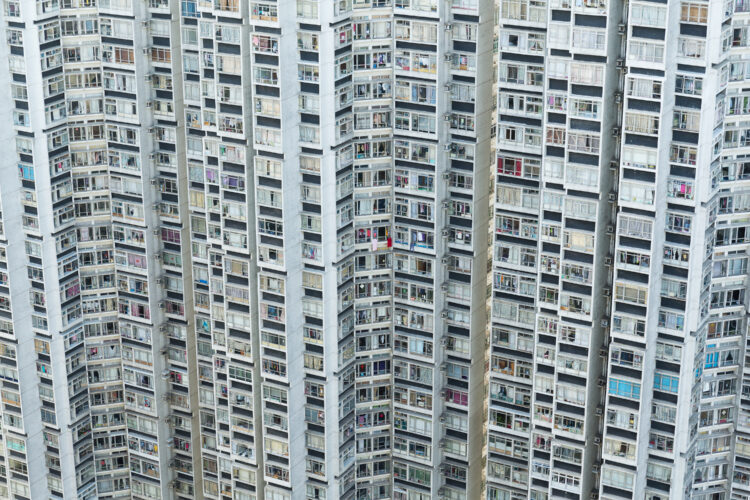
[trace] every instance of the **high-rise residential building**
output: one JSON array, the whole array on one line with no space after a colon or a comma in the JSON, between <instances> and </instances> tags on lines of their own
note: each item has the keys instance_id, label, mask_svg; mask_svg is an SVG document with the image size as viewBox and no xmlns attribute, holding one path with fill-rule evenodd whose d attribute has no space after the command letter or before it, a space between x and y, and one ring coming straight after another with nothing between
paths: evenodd
<instances>
[{"instance_id":1,"label":"high-rise residential building","mask_svg":"<svg viewBox=\"0 0 750 500\"><path fill-rule=\"evenodd\" d=\"M747 204L747 125L748 77L747 6L744 2L684 1L600 1L500 1L498 44L497 166L490 340L487 490L489 499L555 498L740 500L750 498L749 405L750 383L744 378L748 279Z\"/></svg>"},{"instance_id":2,"label":"high-rise residential building","mask_svg":"<svg viewBox=\"0 0 750 500\"><path fill-rule=\"evenodd\" d=\"M750 5L744 0L294 0L1 0L5 41L0 43L0 441L0 499L408 500L626 500L750 500L750 361L746 361L750 190L750 34Z\"/></svg>"},{"instance_id":3,"label":"high-rise residential building","mask_svg":"<svg viewBox=\"0 0 750 500\"><path fill-rule=\"evenodd\" d=\"M11 0L3 3L2 87L2 216L0 292L4 465L0 474L0 496L22 498L402 499L479 498L483 490L484 450L487 262L493 111L493 5L490 1L382 0L286 3L237 0Z\"/></svg>"},{"instance_id":4,"label":"high-rise residential building","mask_svg":"<svg viewBox=\"0 0 750 500\"><path fill-rule=\"evenodd\" d=\"M748 262L747 215L748 175L747 108L750 53L747 39L748 5L744 2L632 2L622 10L622 53L616 64L621 65L621 142L619 146L616 235L612 260L614 266L608 367L606 374L600 498L620 498L725 500L749 498L750 381L747 377L750 360L746 358Z\"/></svg>"},{"instance_id":5,"label":"high-rise residential building","mask_svg":"<svg viewBox=\"0 0 750 500\"><path fill-rule=\"evenodd\" d=\"M597 438L601 423L601 387L597 380L604 363L599 350L606 345L607 327L601 320L608 316L609 267L606 260L611 248L615 194L609 195L614 175L611 167L618 141L618 115L614 109L620 69L612 62L619 56L621 40L617 25L621 2L515 1L503 0L499 12L497 78L497 117L492 286L489 368L487 491L489 499L588 499L596 487L600 448Z\"/></svg>"}]
</instances>

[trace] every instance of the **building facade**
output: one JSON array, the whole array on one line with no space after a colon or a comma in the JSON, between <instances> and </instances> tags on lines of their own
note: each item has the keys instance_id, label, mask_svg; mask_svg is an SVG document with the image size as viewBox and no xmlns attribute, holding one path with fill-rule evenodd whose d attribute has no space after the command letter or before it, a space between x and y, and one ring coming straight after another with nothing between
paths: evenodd
<instances>
[{"instance_id":1,"label":"building facade","mask_svg":"<svg viewBox=\"0 0 750 500\"><path fill-rule=\"evenodd\" d=\"M544 500L551 498L588 498L596 488L600 448L596 442L601 423L601 398L602 348L606 348L607 328L602 319L608 316L610 270L605 256L611 251L614 199L609 195L614 176L611 166L618 141L618 116L612 110L620 70L611 62L619 56L621 38L616 28L619 5L596 2L506 2L500 3L498 39L497 124L492 285L489 369L489 397L487 483L487 497Z\"/></svg>"},{"instance_id":2,"label":"building facade","mask_svg":"<svg viewBox=\"0 0 750 500\"><path fill-rule=\"evenodd\" d=\"M279 500L665 499L736 500L750 499L750 383L745 375L748 276L747 185L748 7L742 0L581 0L298 0L290 4L267 0L3 0L0 87L0 172L0 497Z\"/></svg>"},{"instance_id":3,"label":"building facade","mask_svg":"<svg viewBox=\"0 0 750 500\"><path fill-rule=\"evenodd\" d=\"M280 499L477 498L483 487L487 226L493 114L493 24L491 3L392 1L323 3L301 0L289 10L272 1L54 0L4 3L3 90L4 144L15 151L4 159L2 277L3 434L7 457L3 496L22 498L187 498Z\"/></svg>"}]
</instances>

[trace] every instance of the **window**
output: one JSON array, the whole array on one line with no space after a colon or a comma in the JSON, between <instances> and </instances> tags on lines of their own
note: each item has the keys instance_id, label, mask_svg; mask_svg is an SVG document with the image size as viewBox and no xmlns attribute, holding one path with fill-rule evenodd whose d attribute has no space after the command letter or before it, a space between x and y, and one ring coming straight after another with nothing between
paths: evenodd
<instances>
[{"instance_id":1,"label":"window","mask_svg":"<svg viewBox=\"0 0 750 500\"><path fill-rule=\"evenodd\" d=\"M681 233L685 233L689 234L691 230L691 223L692 217L687 215L681 215L674 213L667 213L666 230Z\"/></svg>"},{"instance_id":2,"label":"window","mask_svg":"<svg viewBox=\"0 0 750 500\"><path fill-rule=\"evenodd\" d=\"M616 283L615 288L615 299L640 305L646 304L648 293L648 288L632 284L620 283Z\"/></svg>"},{"instance_id":3,"label":"window","mask_svg":"<svg viewBox=\"0 0 750 500\"><path fill-rule=\"evenodd\" d=\"M546 22L546 2L539 2L532 0L503 0L501 4L501 15L504 19L524 21L541 22ZM458 0L454 0L455 3L459 3Z\"/></svg>"},{"instance_id":4,"label":"window","mask_svg":"<svg viewBox=\"0 0 750 500\"><path fill-rule=\"evenodd\" d=\"M670 482L672 474L672 465L661 465L653 462L649 462L647 466L647 479L654 480L666 483Z\"/></svg>"},{"instance_id":5,"label":"window","mask_svg":"<svg viewBox=\"0 0 750 500\"><path fill-rule=\"evenodd\" d=\"M659 131L659 119L658 115L651 115L643 113L638 113L627 111L625 115L625 130L636 133L656 135Z\"/></svg>"},{"instance_id":6,"label":"window","mask_svg":"<svg viewBox=\"0 0 750 500\"><path fill-rule=\"evenodd\" d=\"M681 14L680 18L681 22L696 23L704 24L707 23L708 11L708 4L703 4L686 2L682 2L681 7Z\"/></svg>"},{"instance_id":7,"label":"window","mask_svg":"<svg viewBox=\"0 0 750 500\"><path fill-rule=\"evenodd\" d=\"M299 18L311 20L317 20L318 16L318 2L314 0L297 0L296 4L297 8L297 17Z\"/></svg>"},{"instance_id":8,"label":"window","mask_svg":"<svg viewBox=\"0 0 750 500\"><path fill-rule=\"evenodd\" d=\"M640 352L636 352L631 350L618 347L613 347L610 354L612 363L623 366L635 368L642 368L643 356Z\"/></svg>"},{"instance_id":9,"label":"window","mask_svg":"<svg viewBox=\"0 0 750 500\"><path fill-rule=\"evenodd\" d=\"M598 30L583 28L577 28L577 27L572 30L572 47L575 48L590 50L603 50L605 46L606 36L606 32L603 30Z\"/></svg>"},{"instance_id":10,"label":"window","mask_svg":"<svg viewBox=\"0 0 750 500\"><path fill-rule=\"evenodd\" d=\"M319 66L315 65L307 64L298 64L298 78L300 81L311 82L319 82Z\"/></svg>"},{"instance_id":11,"label":"window","mask_svg":"<svg viewBox=\"0 0 750 500\"><path fill-rule=\"evenodd\" d=\"M256 20L265 21L270 21L275 22L278 18L278 9L276 4L270 3L251 3L251 17Z\"/></svg>"},{"instance_id":12,"label":"window","mask_svg":"<svg viewBox=\"0 0 750 500\"><path fill-rule=\"evenodd\" d=\"M666 18L667 8L650 4L632 3L630 10L630 24L655 27L665 27L666 23Z\"/></svg>"},{"instance_id":13,"label":"window","mask_svg":"<svg viewBox=\"0 0 750 500\"><path fill-rule=\"evenodd\" d=\"M658 434L650 431L649 436L649 448L655 450L662 451L670 453L673 452L674 446L674 438L673 436Z\"/></svg>"},{"instance_id":14,"label":"window","mask_svg":"<svg viewBox=\"0 0 750 500\"><path fill-rule=\"evenodd\" d=\"M667 392L676 393L678 392L679 382L679 377L656 372L654 375L654 389Z\"/></svg>"},{"instance_id":15,"label":"window","mask_svg":"<svg viewBox=\"0 0 750 500\"><path fill-rule=\"evenodd\" d=\"M669 311L659 311L659 327L672 330L683 331L685 328L685 315Z\"/></svg>"},{"instance_id":16,"label":"window","mask_svg":"<svg viewBox=\"0 0 750 500\"><path fill-rule=\"evenodd\" d=\"M608 394L631 399L640 399L641 384L639 383L623 380L614 378L610 378L609 383L609 387Z\"/></svg>"},{"instance_id":17,"label":"window","mask_svg":"<svg viewBox=\"0 0 750 500\"><path fill-rule=\"evenodd\" d=\"M700 129L700 124L701 118L699 112L692 112L680 110L676 110L673 114L673 128L693 132L698 132Z\"/></svg>"},{"instance_id":18,"label":"window","mask_svg":"<svg viewBox=\"0 0 750 500\"><path fill-rule=\"evenodd\" d=\"M619 409L608 409L606 419L607 424L630 430L638 430L638 414Z\"/></svg>"},{"instance_id":19,"label":"window","mask_svg":"<svg viewBox=\"0 0 750 500\"><path fill-rule=\"evenodd\" d=\"M672 198L677 198L689 200L693 199L694 195L694 183L690 180L684 180L672 177L668 178L667 195Z\"/></svg>"},{"instance_id":20,"label":"window","mask_svg":"<svg viewBox=\"0 0 750 500\"><path fill-rule=\"evenodd\" d=\"M656 403L652 403L652 410L651 414L653 419L662 422L670 423L672 424L676 422L677 411L676 407L669 406L662 404Z\"/></svg>"},{"instance_id":21,"label":"window","mask_svg":"<svg viewBox=\"0 0 750 500\"><path fill-rule=\"evenodd\" d=\"M680 36L678 39L678 55L681 56L696 59L701 59L705 56L706 44L705 40L699 38L695 38Z\"/></svg>"},{"instance_id":22,"label":"window","mask_svg":"<svg viewBox=\"0 0 750 500\"><path fill-rule=\"evenodd\" d=\"M651 62L664 63L664 44L660 43L635 41L630 41L628 52L628 59L643 62Z\"/></svg>"},{"instance_id":23,"label":"window","mask_svg":"<svg viewBox=\"0 0 750 500\"><path fill-rule=\"evenodd\" d=\"M694 76L682 75L677 74L675 78L675 92L691 95L702 95L703 78Z\"/></svg>"},{"instance_id":24,"label":"window","mask_svg":"<svg viewBox=\"0 0 750 500\"><path fill-rule=\"evenodd\" d=\"M621 184L619 196L620 201L649 205L653 205L655 197L655 190L651 185L630 181L623 181Z\"/></svg>"},{"instance_id":25,"label":"window","mask_svg":"<svg viewBox=\"0 0 750 500\"><path fill-rule=\"evenodd\" d=\"M629 473L622 470L607 467L602 470L602 484L629 491L632 491L634 487L634 474Z\"/></svg>"},{"instance_id":26,"label":"window","mask_svg":"<svg viewBox=\"0 0 750 500\"><path fill-rule=\"evenodd\" d=\"M254 66L254 71L253 78L255 83L263 85L274 85L278 84L278 78L277 69L275 68L258 66Z\"/></svg>"}]
</instances>

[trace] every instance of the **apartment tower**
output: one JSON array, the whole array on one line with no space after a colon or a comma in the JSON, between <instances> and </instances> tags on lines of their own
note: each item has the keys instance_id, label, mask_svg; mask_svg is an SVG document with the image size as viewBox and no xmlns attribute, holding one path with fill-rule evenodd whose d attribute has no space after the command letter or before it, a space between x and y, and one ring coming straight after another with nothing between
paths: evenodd
<instances>
[{"instance_id":1,"label":"apartment tower","mask_svg":"<svg viewBox=\"0 0 750 500\"><path fill-rule=\"evenodd\" d=\"M747 394L750 389L744 378L748 281L746 223L747 112L747 6L744 2L560 1L500 1L499 12L497 95L497 158L490 339L487 493L489 499L560 498L729 500L749 498Z\"/></svg>"},{"instance_id":2,"label":"apartment tower","mask_svg":"<svg viewBox=\"0 0 750 500\"><path fill-rule=\"evenodd\" d=\"M0 346L0 498L287 500L561 500L750 500L750 363L747 358L750 179L750 3L740 0L367 0L2 0L0 66Z\"/></svg>"},{"instance_id":3,"label":"apartment tower","mask_svg":"<svg viewBox=\"0 0 750 500\"><path fill-rule=\"evenodd\" d=\"M493 113L493 4L486 1L390 0L280 3L242 0L11 0L3 3L2 23L7 37L0 54L8 66L0 72L3 109L0 256L0 345L3 409L0 496L14 498L403 499L480 498L484 487L487 261Z\"/></svg>"}]
</instances>

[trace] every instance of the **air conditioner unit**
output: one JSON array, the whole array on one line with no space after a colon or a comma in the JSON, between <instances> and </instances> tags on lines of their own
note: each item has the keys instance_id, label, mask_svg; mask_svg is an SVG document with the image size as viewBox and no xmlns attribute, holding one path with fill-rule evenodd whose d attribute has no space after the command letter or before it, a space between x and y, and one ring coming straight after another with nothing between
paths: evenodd
<instances>
[{"instance_id":1,"label":"air conditioner unit","mask_svg":"<svg viewBox=\"0 0 750 500\"><path fill-rule=\"evenodd\" d=\"M158 183L158 178L152 178L150 181L150 183L152 186L156 186Z\"/></svg>"},{"instance_id":2,"label":"air conditioner unit","mask_svg":"<svg viewBox=\"0 0 750 500\"><path fill-rule=\"evenodd\" d=\"M163 324L159 326L159 331L162 333L166 333L167 331L167 325L165 324Z\"/></svg>"},{"instance_id":3,"label":"air conditioner unit","mask_svg":"<svg viewBox=\"0 0 750 500\"><path fill-rule=\"evenodd\" d=\"M449 262L449 258L447 257L442 257L441 260L442 264L447 265Z\"/></svg>"},{"instance_id":4,"label":"air conditioner unit","mask_svg":"<svg viewBox=\"0 0 750 500\"><path fill-rule=\"evenodd\" d=\"M448 313L444 311L442 312L441 313L441 318L443 319L447 319L448 317Z\"/></svg>"},{"instance_id":5,"label":"air conditioner unit","mask_svg":"<svg viewBox=\"0 0 750 500\"><path fill-rule=\"evenodd\" d=\"M444 90L449 92L452 91L452 84L450 83L446 83L444 86Z\"/></svg>"},{"instance_id":6,"label":"air conditioner unit","mask_svg":"<svg viewBox=\"0 0 750 500\"><path fill-rule=\"evenodd\" d=\"M147 100L145 106L146 104L146 108L152 108L153 104L153 101L149 100Z\"/></svg>"},{"instance_id":7,"label":"air conditioner unit","mask_svg":"<svg viewBox=\"0 0 750 500\"><path fill-rule=\"evenodd\" d=\"M613 127L611 131L612 136L614 137L618 137L620 134L620 128L618 127Z\"/></svg>"},{"instance_id":8,"label":"air conditioner unit","mask_svg":"<svg viewBox=\"0 0 750 500\"><path fill-rule=\"evenodd\" d=\"M162 355L166 355L168 351L169 350L165 347L161 349L160 350L160 354Z\"/></svg>"},{"instance_id":9,"label":"air conditioner unit","mask_svg":"<svg viewBox=\"0 0 750 500\"><path fill-rule=\"evenodd\" d=\"M608 353L609 353L608 349L604 347L602 347L599 352L600 356L604 357L608 357Z\"/></svg>"},{"instance_id":10,"label":"air conditioner unit","mask_svg":"<svg viewBox=\"0 0 750 500\"><path fill-rule=\"evenodd\" d=\"M610 192L608 195L608 199L610 202L614 202L617 200L617 196L615 192Z\"/></svg>"},{"instance_id":11,"label":"air conditioner unit","mask_svg":"<svg viewBox=\"0 0 750 500\"><path fill-rule=\"evenodd\" d=\"M453 54L450 52L448 52L444 54L444 60L447 61L451 61L452 59Z\"/></svg>"},{"instance_id":12,"label":"air conditioner unit","mask_svg":"<svg viewBox=\"0 0 750 500\"><path fill-rule=\"evenodd\" d=\"M146 47L142 49L143 54L148 55L150 52L150 48Z\"/></svg>"},{"instance_id":13,"label":"air conditioner unit","mask_svg":"<svg viewBox=\"0 0 750 500\"><path fill-rule=\"evenodd\" d=\"M597 406L595 410L595 412L597 416L602 416L604 412L602 406Z\"/></svg>"},{"instance_id":14,"label":"air conditioner unit","mask_svg":"<svg viewBox=\"0 0 750 500\"><path fill-rule=\"evenodd\" d=\"M610 297L611 295L611 289L607 287L605 287L604 289L603 287L602 293L604 297Z\"/></svg>"},{"instance_id":15,"label":"air conditioner unit","mask_svg":"<svg viewBox=\"0 0 750 500\"><path fill-rule=\"evenodd\" d=\"M600 324L602 328L606 328L609 326L609 322L608 319L602 319L600 323Z\"/></svg>"},{"instance_id":16,"label":"air conditioner unit","mask_svg":"<svg viewBox=\"0 0 750 500\"><path fill-rule=\"evenodd\" d=\"M448 288L448 284L446 283L444 283L440 285L441 291L446 292L447 292Z\"/></svg>"},{"instance_id":17,"label":"air conditioner unit","mask_svg":"<svg viewBox=\"0 0 750 500\"><path fill-rule=\"evenodd\" d=\"M621 58L619 58L616 60L616 64L617 68L624 68L625 66L625 59Z\"/></svg>"},{"instance_id":18,"label":"air conditioner unit","mask_svg":"<svg viewBox=\"0 0 750 500\"><path fill-rule=\"evenodd\" d=\"M158 229L153 229L152 233L153 233L154 236L159 236L161 233L160 229L156 228Z\"/></svg>"},{"instance_id":19,"label":"air conditioner unit","mask_svg":"<svg viewBox=\"0 0 750 500\"><path fill-rule=\"evenodd\" d=\"M155 211L159 211L161 207L161 203L159 202L154 202L152 206L152 209Z\"/></svg>"},{"instance_id":20,"label":"air conditioner unit","mask_svg":"<svg viewBox=\"0 0 750 500\"><path fill-rule=\"evenodd\" d=\"M615 102L617 103L621 103L623 98L623 96L622 92L618 92L620 91L616 92L615 92L614 96L615 98Z\"/></svg>"},{"instance_id":21,"label":"air conditioner unit","mask_svg":"<svg viewBox=\"0 0 750 500\"><path fill-rule=\"evenodd\" d=\"M444 27L445 29L445 31L451 31L452 29L452 24L450 23L446 23Z\"/></svg>"},{"instance_id":22,"label":"air conditioner unit","mask_svg":"<svg viewBox=\"0 0 750 500\"><path fill-rule=\"evenodd\" d=\"M599 444L601 444L601 437L597 436L598 437L594 437L594 443L598 445Z\"/></svg>"},{"instance_id":23,"label":"air conditioner unit","mask_svg":"<svg viewBox=\"0 0 750 500\"><path fill-rule=\"evenodd\" d=\"M609 234L613 234L615 229L613 225L609 224L611 225L607 225L606 229L606 233Z\"/></svg>"},{"instance_id":24,"label":"air conditioner unit","mask_svg":"<svg viewBox=\"0 0 750 500\"><path fill-rule=\"evenodd\" d=\"M442 178L445 180L446 180L450 179L451 173L449 172L445 172L442 174Z\"/></svg>"},{"instance_id":25,"label":"air conditioner unit","mask_svg":"<svg viewBox=\"0 0 750 500\"><path fill-rule=\"evenodd\" d=\"M608 266L612 266L613 264L613 259L610 257L606 257L604 260L605 265Z\"/></svg>"},{"instance_id":26,"label":"air conditioner unit","mask_svg":"<svg viewBox=\"0 0 750 500\"><path fill-rule=\"evenodd\" d=\"M448 229L443 229L441 232L442 236L444 237L448 237L450 233Z\"/></svg>"},{"instance_id":27,"label":"air conditioner unit","mask_svg":"<svg viewBox=\"0 0 750 500\"><path fill-rule=\"evenodd\" d=\"M162 371L162 378L166 379L169 378L170 374L170 371L167 369L166 369Z\"/></svg>"},{"instance_id":28,"label":"air conditioner unit","mask_svg":"<svg viewBox=\"0 0 750 500\"><path fill-rule=\"evenodd\" d=\"M611 160L613 161L610 161L610 169L613 170L617 170L619 166L619 162L615 160Z\"/></svg>"},{"instance_id":29,"label":"air conditioner unit","mask_svg":"<svg viewBox=\"0 0 750 500\"><path fill-rule=\"evenodd\" d=\"M158 277L155 279L155 283L158 285L164 284L163 283L163 279L162 277Z\"/></svg>"},{"instance_id":30,"label":"air conditioner unit","mask_svg":"<svg viewBox=\"0 0 750 500\"><path fill-rule=\"evenodd\" d=\"M444 151L448 152L452 150L452 144L445 144L443 147Z\"/></svg>"},{"instance_id":31,"label":"air conditioner unit","mask_svg":"<svg viewBox=\"0 0 750 500\"><path fill-rule=\"evenodd\" d=\"M444 121L450 121L452 119L452 115L449 113L445 113L443 117Z\"/></svg>"},{"instance_id":32,"label":"air conditioner unit","mask_svg":"<svg viewBox=\"0 0 750 500\"><path fill-rule=\"evenodd\" d=\"M625 33L627 28L627 25L624 23L619 23L618 26L618 32L621 34Z\"/></svg>"},{"instance_id":33,"label":"air conditioner unit","mask_svg":"<svg viewBox=\"0 0 750 500\"><path fill-rule=\"evenodd\" d=\"M449 208L450 204L450 202L448 201L443 201L442 203L442 207L445 209Z\"/></svg>"},{"instance_id":34,"label":"air conditioner unit","mask_svg":"<svg viewBox=\"0 0 750 500\"><path fill-rule=\"evenodd\" d=\"M165 309L166 307L166 302L164 301L160 301L158 307L161 309Z\"/></svg>"}]
</instances>

